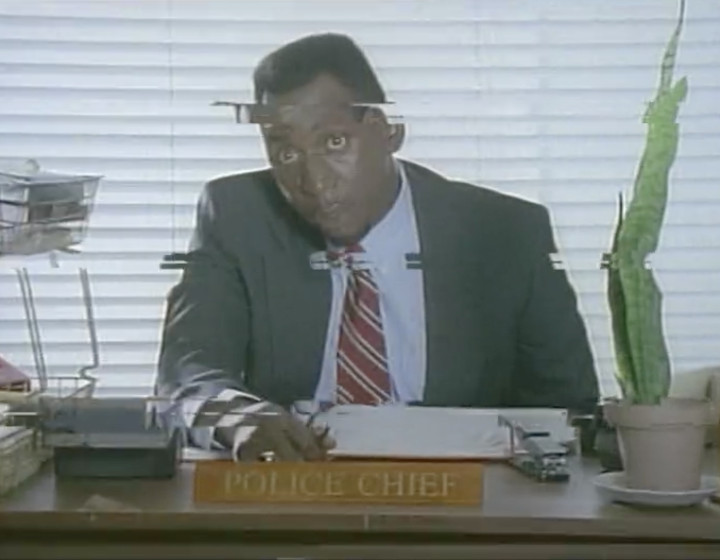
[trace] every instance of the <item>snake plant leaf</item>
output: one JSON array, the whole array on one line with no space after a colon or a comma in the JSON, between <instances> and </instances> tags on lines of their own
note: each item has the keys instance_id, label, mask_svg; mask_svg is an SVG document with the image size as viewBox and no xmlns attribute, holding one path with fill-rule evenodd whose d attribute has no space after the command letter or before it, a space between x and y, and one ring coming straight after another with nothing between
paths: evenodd
<instances>
[{"instance_id":1,"label":"snake plant leaf","mask_svg":"<svg viewBox=\"0 0 720 560\"><path fill-rule=\"evenodd\" d=\"M665 340L662 321L662 294L652 272L645 266L649 256L657 249L667 204L670 169L676 157L679 136L677 118L679 107L687 93L687 82L684 77L672 86L672 77L684 13L683 0L678 21L663 57L659 87L655 97L649 104L643 118L647 128L646 142L635 179L632 198L624 217L618 224L613 243L612 259L617 272L611 267L609 293L618 376L625 397L640 404L655 404L668 395L671 374L669 357Z\"/></svg>"},{"instance_id":2,"label":"snake plant leaf","mask_svg":"<svg viewBox=\"0 0 720 560\"><path fill-rule=\"evenodd\" d=\"M611 311L613 342L617 369L616 376L620 385L623 396L628 399L633 400L638 392L636 385L636 376L629 348L629 341L627 328L624 297L618 269L616 254L619 233L622 226L624 209L622 193L619 193L618 216L612 243L612 248L607 265L607 295Z\"/></svg>"}]
</instances>

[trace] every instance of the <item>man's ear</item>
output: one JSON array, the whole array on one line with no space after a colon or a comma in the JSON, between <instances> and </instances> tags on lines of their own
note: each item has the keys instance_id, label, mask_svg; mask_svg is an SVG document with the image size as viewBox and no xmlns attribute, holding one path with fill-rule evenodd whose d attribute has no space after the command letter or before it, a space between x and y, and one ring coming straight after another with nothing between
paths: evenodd
<instances>
[{"instance_id":1,"label":"man's ear","mask_svg":"<svg viewBox=\"0 0 720 560\"><path fill-rule=\"evenodd\" d=\"M404 124L390 124L386 116L383 111L375 107L371 107L363 114L363 120L365 124L382 126L388 142L389 153L394 153L400 150L404 142L405 134L405 128Z\"/></svg>"},{"instance_id":2,"label":"man's ear","mask_svg":"<svg viewBox=\"0 0 720 560\"><path fill-rule=\"evenodd\" d=\"M389 143L390 153L395 153L399 151L404 143L405 135L405 124L389 124L388 127L388 139Z\"/></svg>"}]
</instances>

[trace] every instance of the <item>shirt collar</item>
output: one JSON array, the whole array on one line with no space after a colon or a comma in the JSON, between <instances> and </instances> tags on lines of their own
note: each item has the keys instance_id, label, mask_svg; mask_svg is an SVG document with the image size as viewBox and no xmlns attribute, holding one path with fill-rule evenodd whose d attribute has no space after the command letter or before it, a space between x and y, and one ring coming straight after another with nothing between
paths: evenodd
<instances>
[{"instance_id":1,"label":"shirt collar","mask_svg":"<svg viewBox=\"0 0 720 560\"><path fill-rule=\"evenodd\" d=\"M383 217L364 237L360 242L370 260L376 260L386 256L395 254L399 251L407 252L407 246L410 241L408 238L412 216L412 206L410 188L405 169L401 162L393 158L394 166L399 177L400 185L399 191L391 208ZM328 248L336 250L340 249L327 242Z\"/></svg>"}]
</instances>

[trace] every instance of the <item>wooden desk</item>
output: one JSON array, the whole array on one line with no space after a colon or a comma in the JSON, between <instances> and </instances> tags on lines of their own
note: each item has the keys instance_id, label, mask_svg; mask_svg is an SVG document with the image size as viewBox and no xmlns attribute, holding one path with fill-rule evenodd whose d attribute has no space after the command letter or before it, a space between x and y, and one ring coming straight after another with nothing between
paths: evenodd
<instances>
[{"instance_id":1,"label":"wooden desk","mask_svg":"<svg viewBox=\"0 0 720 560\"><path fill-rule=\"evenodd\" d=\"M536 483L503 464L488 465L485 482L486 494L483 506L449 508L354 506L253 506L196 505L191 502L193 464L184 464L175 479L166 481L121 481L55 480L49 467L0 501L0 558L218 558L481 558L586 558L631 557L676 558L720 558L720 507L712 504L669 510L651 510L601 502L591 481L600 469L592 460L573 458L570 483ZM125 503L139 511L82 511L83 504L94 494Z\"/></svg>"}]
</instances>

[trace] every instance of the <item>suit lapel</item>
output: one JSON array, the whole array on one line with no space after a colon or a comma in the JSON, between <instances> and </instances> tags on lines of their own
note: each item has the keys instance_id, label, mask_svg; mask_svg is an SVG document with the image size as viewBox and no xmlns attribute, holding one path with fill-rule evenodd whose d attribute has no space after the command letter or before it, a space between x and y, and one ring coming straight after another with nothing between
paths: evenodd
<instances>
[{"instance_id":1,"label":"suit lapel","mask_svg":"<svg viewBox=\"0 0 720 560\"><path fill-rule=\"evenodd\" d=\"M277 211L281 213L280 219L270 220L276 243L262 257L269 323L268 333L271 338L272 367L273 373L269 389L280 404L289 404L296 399L309 399L313 397L320 373L332 298L332 288L330 272L326 270L313 270L310 266L310 254L323 248L322 238L299 219L283 201L277 203ZM273 191L277 193L277 187L273 186Z\"/></svg>"},{"instance_id":2,"label":"suit lapel","mask_svg":"<svg viewBox=\"0 0 720 560\"><path fill-rule=\"evenodd\" d=\"M474 265L460 246L467 237L459 230L457 210L449 199L444 179L416 165L405 163L412 191L421 250L425 302L427 359L424 404L440 406L460 404L475 397L476 388L483 372L484 354L475 322L476 314L469 311L468 306L477 307L473 297L482 290Z\"/></svg>"}]
</instances>

